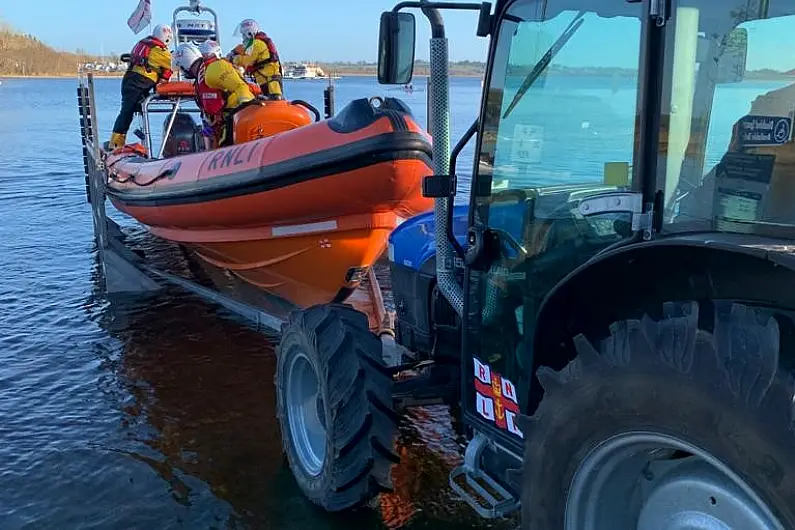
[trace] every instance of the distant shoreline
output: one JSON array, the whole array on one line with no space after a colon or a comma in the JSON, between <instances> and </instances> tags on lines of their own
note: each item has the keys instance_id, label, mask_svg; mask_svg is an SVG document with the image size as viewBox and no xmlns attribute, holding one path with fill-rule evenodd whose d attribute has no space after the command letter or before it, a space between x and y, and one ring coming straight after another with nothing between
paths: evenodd
<instances>
[{"instance_id":1,"label":"distant shoreline","mask_svg":"<svg viewBox=\"0 0 795 530\"><path fill-rule=\"evenodd\" d=\"M5 79L77 79L78 73L68 74L64 73L58 74L31 74L27 75L13 74L0 74L0 80ZM795 75L763 73L751 71L746 74L744 81L786 81L795 82ZM594 71L569 71L556 71L553 75L560 76L586 78L595 77L614 77L610 73ZM377 73L373 72L345 71L333 70L331 75L343 77L376 77ZM122 79L124 72L107 73L99 72L93 72L94 78ZM482 78L484 74L467 72L450 72L450 77L465 78ZM292 81L327 81L328 77L319 77L315 79L286 79ZM428 72L414 73L413 81L429 77ZM617 72L619 78L629 79L635 76L629 76L626 72Z\"/></svg>"},{"instance_id":2,"label":"distant shoreline","mask_svg":"<svg viewBox=\"0 0 795 530\"><path fill-rule=\"evenodd\" d=\"M74 79L78 77L78 74L34 74L30 75L10 74L4 74L0 73L0 79L65 79L70 78ZM330 75L344 77L377 77L377 73L347 72L342 72L336 71ZM112 73L92 72L95 78L100 78L121 79L124 73ZM482 78L481 74L457 73L450 73L450 77ZM293 81L307 81L318 80L327 81L328 77L319 77L315 79L293 79L287 78L284 80ZM429 77L428 73L414 74L413 79L424 78Z\"/></svg>"}]
</instances>

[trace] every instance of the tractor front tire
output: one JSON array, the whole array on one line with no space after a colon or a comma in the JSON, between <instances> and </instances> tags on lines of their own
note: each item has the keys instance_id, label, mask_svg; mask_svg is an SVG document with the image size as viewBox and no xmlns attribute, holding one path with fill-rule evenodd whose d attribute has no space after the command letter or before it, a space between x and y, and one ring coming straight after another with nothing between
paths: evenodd
<instances>
[{"instance_id":1,"label":"tractor front tire","mask_svg":"<svg viewBox=\"0 0 795 530\"><path fill-rule=\"evenodd\" d=\"M369 330L367 317L349 306L340 304L327 304L292 313L282 329L282 337L277 350L278 361L276 373L277 405L284 450L297 484L308 499L328 511L334 512L356 507L369 501L380 493L391 489L391 466L398 461L392 449L398 419L392 408L392 378L383 360L381 341Z\"/></svg>"},{"instance_id":2,"label":"tractor front tire","mask_svg":"<svg viewBox=\"0 0 795 530\"><path fill-rule=\"evenodd\" d=\"M766 310L724 302L665 303L660 320L649 318L615 322L602 340L591 342L580 334L572 340L578 356L559 372L543 366L537 372L545 394L536 412L519 423L525 439L522 485L522 528L526 530L619 530L657 528L795 528L795 427L794 418L795 366L791 320Z\"/></svg>"}]
</instances>

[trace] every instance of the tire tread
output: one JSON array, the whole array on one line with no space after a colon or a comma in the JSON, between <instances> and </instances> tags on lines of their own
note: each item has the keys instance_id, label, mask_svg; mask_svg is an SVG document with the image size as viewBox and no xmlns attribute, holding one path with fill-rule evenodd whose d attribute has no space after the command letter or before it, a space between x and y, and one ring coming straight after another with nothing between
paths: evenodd
<instances>
[{"instance_id":1,"label":"tire tread","mask_svg":"<svg viewBox=\"0 0 795 530\"><path fill-rule=\"evenodd\" d=\"M390 474L391 465L400 460L391 448L399 419L391 407L393 379L382 358L381 340L371 332L366 315L344 304L325 304L292 313L283 327L283 336L277 355L284 355L282 348L286 338L294 334L301 335L315 349L320 370L319 377L326 381L332 425L327 425L327 432L331 440L331 451L327 452L327 460L319 487L308 488L301 472L295 472L296 463L291 455L289 434L283 402L281 384L277 381L279 416L282 422L283 445L297 481L309 499L326 510L334 512L357 507L381 493L393 489Z\"/></svg>"},{"instance_id":2,"label":"tire tread","mask_svg":"<svg viewBox=\"0 0 795 530\"><path fill-rule=\"evenodd\" d=\"M724 399L725 406L735 411L742 410L744 415L756 424L766 424L771 440L782 440L784 435L794 444L795 424L795 370L781 368L781 331L772 310L732 302L689 301L664 303L661 317L658 321L645 314L640 318L614 322L603 340L593 341L581 334L572 338L577 356L559 371L542 365L535 373L545 393L533 416L521 415L516 423L525 437L525 455L546 453L545 461L526 459L522 472L525 485L522 497L524 528L533 530L561 522L559 513L536 499L529 484L543 487L543 478L534 483L533 474L539 472L539 466L552 470L550 459L560 458L563 466L571 466L569 453L553 457L555 451L545 445L558 443L552 436L564 422L578 422L572 414L560 416L573 391L597 377L612 377L610 373L651 373L655 370L673 370L672 375ZM714 307L712 329L707 330L700 320L702 307ZM781 515L788 521L795 520L795 511L788 508ZM605 399L611 399L611 390L605 386ZM787 418L788 425L781 425L782 416ZM795 480L795 473L786 479ZM623 367L633 365L628 372Z\"/></svg>"}]
</instances>

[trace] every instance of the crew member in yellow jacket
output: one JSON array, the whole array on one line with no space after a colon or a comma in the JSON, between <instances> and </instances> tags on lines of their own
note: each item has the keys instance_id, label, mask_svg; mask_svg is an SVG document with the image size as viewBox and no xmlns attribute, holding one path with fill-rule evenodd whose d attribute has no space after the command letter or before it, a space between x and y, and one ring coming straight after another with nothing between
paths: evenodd
<instances>
[{"instance_id":1,"label":"crew member in yellow jacket","mask_svg":"<svg viewBox=\"0 0 795 530\"><path fill-rule=\"evenodd\" d=\"M273 42L260 28L257 22L251 19L246 19L239 24L235 31L235 35L241 34L243 41L243 45L237 47L230 53L229 58L237 66L243 67L246 73L253 75L256 82L261 88L262 94L270 99L283 99L282 68L276 48Z\"/></svg>"},{"instance_id":2,"label":"crew member in yellow jacket","mask_svg":"<svg viewBox=\"0 0 795 530\"><path fill-rule=\"evenodd\" d=\"M110 149L123 146L126 141L126 135L136 112L141 112L141 104L156 84L162 81L168 81L172 74L172 57L168 47L172 40L173 34L170 25L161 24L155 27L152 35L145 38L138 42L132 50L130 62L121 84L122 103L120 112L115 122L110 142Z\"/></svg>"},{"instance_id":3,"label":"crew member in yellow jacket","mask_svg":"<svg viewBox=\"0 0 795 530\"><path fill-rule=\"evenodd\" d=\"M227 60L221 57L221 49L217 42L210 40L201 43L200 50L202 58L195 71L197 97L204 116L206 126L204 132L206 136L214 136L218 146L231 145L233 140L232 121L233 112L242 105L255 99L254 95L245 80L237 69Z\"/></svg>"}]
</instances>

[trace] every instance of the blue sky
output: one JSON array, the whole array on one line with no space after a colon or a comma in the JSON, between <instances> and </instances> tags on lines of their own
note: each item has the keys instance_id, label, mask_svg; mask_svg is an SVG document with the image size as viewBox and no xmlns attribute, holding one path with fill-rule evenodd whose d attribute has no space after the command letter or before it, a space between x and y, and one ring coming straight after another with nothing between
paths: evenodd
<instances>
[{"instance_id":1,"label":"blue sky","mask_svg":"<svg viewBox=\"0 0 795 530\"><path fill-rule=\"evenodd\" d=\"M226 49L240 40L232 34L237 23L244 18L255 18L275 42L284 61L310 60L376 61L380 12L393 8L397 0L344 0L340 2L325 0L258 0L250 2L223 0L203 0L204 5L215 9L220 17L222 46ZM72 50L82 47L93 53L128 52L137 39L125 22L137 6L138 0L41 0L37 3L23 0L0 0L0 16L19 30L36 35L49 44L58 48ZM448 12L444 14L451 42L450 54L453 60L485 60L487 40L476 37L477 12ZM153 24L161 22L171 23L173 10L178 6L188 4L188 0L152 0ZM417 57L427 59L428 24L420 13L414 9L417 19L418 44ZM141 38L148 28L136 36Z\"/></svg>"},{"instance_id":2,"label":"blue sky","mask_svg":"<svg viewBox=\"0 0 795 530\"><path fill-rule=\"evenodd\" d=\"M222 45L226 50L240 41L232 33L237 23L244 18L256 18L273 39L284 61L359 61L375 61L380 13L393 7L397 0L344 0L337 2L326 0L257 0L249 3L229 0L203 0L204 5L215 8L221 17ZM24 32L31 33L57 48L72 50L81 47L93 53L127 52L147 30L136 36L126 25L127 19L138 4L138 0L44 0L35 4L29 0L0 0L0 17ZM625 37L637 27L637 20L613 19L601 20L590 18L559 55L556 62L571 65L599 65L632 66L636 59L636 52ZM795 69L795 16L780 19L757 21L745 24L749 31L748 69ZM485 60L487 40L476 36L477 12L446 11L444 15L450 44L450 55L453 60ZM171 21L174 7L188 4L187 0L152 0L153 24ZM428 59L429 29L425 17L413 9L417 20L417 58ZM570 17L564 16L545 25L545 32L556 36L567 24ZM544 49L549 44L538 42Z\"/></svg>"}]
</instances>

